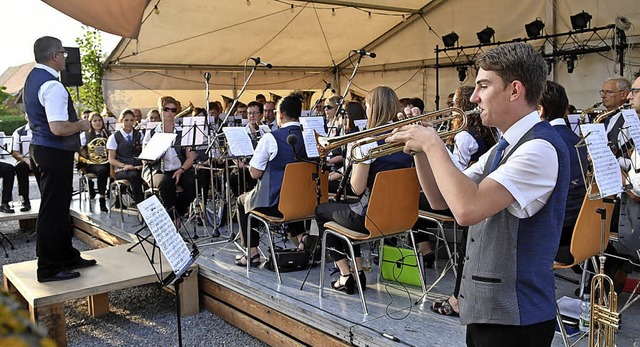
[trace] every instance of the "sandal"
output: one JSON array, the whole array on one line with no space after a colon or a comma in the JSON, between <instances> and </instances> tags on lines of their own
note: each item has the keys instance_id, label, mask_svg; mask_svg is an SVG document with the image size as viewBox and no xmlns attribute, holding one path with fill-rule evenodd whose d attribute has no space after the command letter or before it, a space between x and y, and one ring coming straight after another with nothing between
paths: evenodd
<instances>
[{"instance_id":1,"label":"sandal","mask_svg":"<svg viewBox=\"0 0 640 347\"><path fill-rule=\"evenodd\" d=\"M258 267L260 264L260 254L258 253L253 256L251 256L250 265L250 267ZM247 264L246 255L236 260L235 264L242 267L246 267Z\"/></svg>"},{"instance_id":2,"label":"sandal","mask_svg":"<svg viewBox=\"0 0 640 347\"><path fill-rule=\"evenodd\" d=\"M454 310L451 305L449 301L449 297L439 302L434 302L431 307L431 310L436 313L447 316L459 317L459 313Z\"/></svg>"},{"instance_id":3,"label":"sandal","mask_svg":"<svg viewBox=\"0 0 640 347\"><path fill-rule=\"evenodd\" d=\"M305 233L304 233L300 235L299 234L298 241L299 239L298 249L302 251L306 249L307 247L307 241L309 234Z\"/></svg>"},{"instance_id":4,"label":"sandal","mask_svg":"<svg viewBox=\"0 0 640 347\"><path fill-rule=\"evenodd\" d=\"M353 274L350 274L345 276L341 275L340 276L338 280L334 281L331 282L331 286L333 290L339 291L343 291L347 293L348 294L354 294L355 290L355 282ZM343 283L341 283L343 278L346 278L346 281Z\"/></svg>"}]
</instances>

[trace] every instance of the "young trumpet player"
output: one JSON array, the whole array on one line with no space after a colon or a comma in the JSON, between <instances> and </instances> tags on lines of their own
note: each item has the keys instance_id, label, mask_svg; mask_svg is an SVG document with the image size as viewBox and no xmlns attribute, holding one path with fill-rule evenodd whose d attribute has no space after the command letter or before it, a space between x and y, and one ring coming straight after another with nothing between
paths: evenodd
<instances>
[{"instance_id":1,"label":"young trumpet player","mask_svg":"<svg viewBox=\"0 0 640 347\"><path fill-rule=\"evenodd\" d=\"M529 45L521 42L499 46L481 55L476 62L478 69L475 90L471 98L482 110L481 117L483 125L496 127L504 134L499 143L463 172L455 166L439 136L431 126L413 125L402 128L386 141L404 143L404 152L413 153L419 180L431 206L435 209L449 208L460 225L469 225L464 268L458 300L461 322L467 326L467 346L550 346L554 336L556 309L553 264L562 227L569 182L569 160L567 147L550 124L541 121L536 109L546 78L546 65L544 59Z\"/></svg>"}]
</instances>

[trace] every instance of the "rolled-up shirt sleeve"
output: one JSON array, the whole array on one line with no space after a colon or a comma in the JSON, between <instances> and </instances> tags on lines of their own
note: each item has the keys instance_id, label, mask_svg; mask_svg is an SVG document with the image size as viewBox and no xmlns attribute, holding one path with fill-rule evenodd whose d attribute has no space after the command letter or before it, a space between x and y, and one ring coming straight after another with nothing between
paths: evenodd
<instances>
[{"instance_id":1,"label":"rolled-up shirt sleeve","mask_svg":"<svg viewBox=\"0 0 640 347\"><path fill-rule=\"evenodd\" d=\"M40 103L44 106L46 113L48 122L63 121L69 121L68 106L68 93L63 84L55 80L44 82L39 91L38 96Z\"/></svg>"}]
</instances>

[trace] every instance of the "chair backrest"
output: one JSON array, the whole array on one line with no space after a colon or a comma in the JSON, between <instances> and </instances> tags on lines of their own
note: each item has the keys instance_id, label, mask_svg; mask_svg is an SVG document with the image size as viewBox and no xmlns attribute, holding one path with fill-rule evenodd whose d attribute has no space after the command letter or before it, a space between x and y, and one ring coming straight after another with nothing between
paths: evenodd
<instances>
[{"instance_id":1,"label":"chair backrest","mask_svg":"<svg viewBox=\"0 0 640 347\"><path fill-rule=\"evenodd\" d=\"M370 238L375 238L399 233L411 229L417 220L418 216L418 211L420 188L415 168L406 168L379 172L375 178L365 219L365 226L370 233Z\"/></svg>"},{"instance_id":2,"label":"chair backrest","mask_svg":"<svg viewBox=\"0 0 640 347\"><path fill-rule=\"evenodd\" d=\"M316 173L316 165L305 162L297 162L288 164L285 169L279 200L278 209L282 214L284 220L293 220L307 218L314 215L317 206L316 183L313 178ZM326 202L328 198L328 172L320 173L321 191L322 193L321 202Z\"/></svg>"},{"instance_id":3,"label":"chair backrest","mask_svg":"<svg viewBox=\"0 0 640 347\"><path fill-rule=\"evenodd\" d=\"M574 259L574 265L600 253L602 230L602 224L601 217L596 211L597 208L606 208L605 234L604 237L605 242L605 246L609 239L610 233L610 223L613 212L613 203L605 203L602 199L590 200L586 195L585 197L573 231L570 247L570 252Z\"/></svg>"}]
</instances>

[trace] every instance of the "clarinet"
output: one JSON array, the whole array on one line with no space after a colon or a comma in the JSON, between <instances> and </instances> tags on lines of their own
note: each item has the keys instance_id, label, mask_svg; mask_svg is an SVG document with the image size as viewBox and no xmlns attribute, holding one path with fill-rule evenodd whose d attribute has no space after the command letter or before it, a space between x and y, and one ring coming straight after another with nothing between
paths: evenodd
<instances>
[{"instance_id":1,"label":"clarinet","mask_svg":"<svg viewBox=\"0 0 640 347\"><path fill-rule=\"evenodd\" d=\"M336 193L334 197L335 202L340 202L341 200L345 185L350 174L351 170L353 166L354 165L350 164L345 168L343 175L343 176L340 182Z\"/></svg>"}]
</instances>

